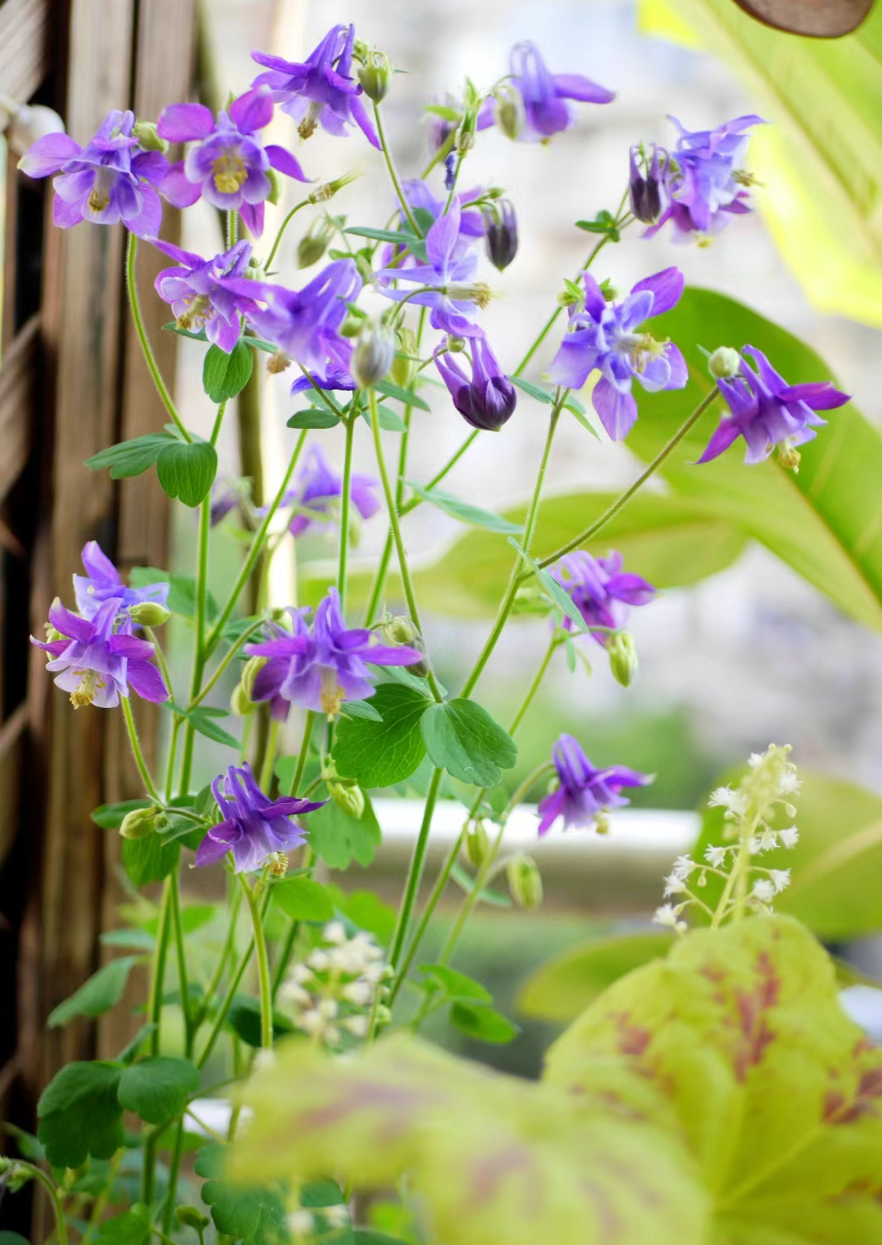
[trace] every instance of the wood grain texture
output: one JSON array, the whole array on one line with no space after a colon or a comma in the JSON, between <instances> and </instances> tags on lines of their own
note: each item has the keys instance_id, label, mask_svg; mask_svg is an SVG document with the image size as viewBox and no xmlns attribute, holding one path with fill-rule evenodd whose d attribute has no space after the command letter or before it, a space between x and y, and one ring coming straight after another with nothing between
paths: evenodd
<instances>
[{"instance_id":1,"label":"wood grain texture","mask_svg":"<svg viewBox=\"0 0 882 1245\"><path fill-rule=\"evenodd\" d=\"M35 315L24 327L5 352L0 370L0 444L4 448L0 460L0 500L5 497L25 466L33 445L36 419L36 374L39 358L39 319Z\"/></svg>"},{"instance_id":2,"label":"wood grain texture","mask_svg":"<svg viewBox=\"0 0 882 1245\"><path fill-rule=\"evenodd\" d=\"M58 6L50 0L5 0L0 9L0 91L15 100L25 102L31 97L51 71L54 49L51 25L52 17Z\"/></svg>"}]
</instances>

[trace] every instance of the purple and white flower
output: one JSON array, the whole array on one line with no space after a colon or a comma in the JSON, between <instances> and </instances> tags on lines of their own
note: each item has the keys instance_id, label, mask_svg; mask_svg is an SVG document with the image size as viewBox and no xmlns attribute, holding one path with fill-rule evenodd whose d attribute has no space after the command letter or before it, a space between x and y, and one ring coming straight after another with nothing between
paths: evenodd
<instances>
[{"instance_id":1,"label":"purple and white flower","mask_svg":"<svg viewBox=\"0 0 882 1245\"><path fill-rule=\"evenodd\" d=\"M208 830L197 851L195 863L198 867L216 863L232 851L235 873L250 872L261 867L270 855L292 851L306 840L306 830L289 819L293 816L305 814L321 808L326 801L311 801L294 797L283 797L273 801L260 790L247 763L240 767L230 765L225 773L213 781L212 790L223 820Z\"/></svg>"},{"instance_id":2,"label":"purple and white flower","mask_svg":"<svg viewBox=\"0 0 882 1245\"><path fill-rule=\"evenodd\" d=\"M376 636L368 629L347 629L341 610L337 589L332 587L318 607L314 621L308 632L300 629L294 635L245 646L248 655L268 657L267 663L256 676L251 699L264 700L280 697L294 704L332 717L340 712L345 701L369 698L374 692L373 678L369 666L409 666L424 660L424 654L408 646L386 646L375 642Z\"/></svg>"},{"instance_id":3,"label":"purple and white flower","mask_svg":"<svg viewBox=\"0 0 882 1245\"><path fill-rule=\"evenodd\" d=\"M380 141L368 117L362 97L364 89L351 73L355 33L355 26L335 25L303 63L289 62L279 57L253 51L252 59L268 69L254 80L253 87L268 87L282 110L298 122L298 132L302 140L310 137L319 123L331 135L346 137L348 125L357 124L374 147L381 149Z\"/></svg>"},{"instance_id":4,"label":"purple and white flower","mask_svg":"<svg viewBox=\"0 0 882 1245\"><path fill-rule=\"evenodd\" d=\"M631 607L648 604L656 594L656 589L640 576L623 570L623 558L620 552L612 552L605 557L595 558L586 551L579 550L563 558L549 571L571 598L589 629L594 626L615 630L621 629L626 621ZM606 647L610 639L609 631L591 631L591 635L601 646ZM563 620L564 628L571 631L573 624L566 615Z\"/></svg>"},{"instance_id":5,"label":"purple and white flower","mask_svg":"<svg viewBox=\"0 0 882 1245\"><path fill-rule=\"evenodd\" d=\"M249 320L259 335L268 340L307 371L316 375L316 383L323 388L345 387L336 380L345 380L348 374L340 361L349 357L351 346L340 337L339 332L347 313L347 304L357 298L363 283L353 260L346 258L327 265L315 278L299 291L268 283L253 283L255 297L269 305L249 314ZM337 369L330 378L324 377L330 363Z\"/></svg>"},{"instance_id":6,"label":"purple and white flower","mask_svg":"<svg viewBox=\"0 0 882 1245\"><path fill-rule=\"evenodd\" d=\"M745 346L743 352L754 360L758 370L749 367L742 357L740 374L731 379L718 379L717 384L729 407L730 414L725 416L698 462L708 462L726 451L741 435L747 446L744 462L752 464L766 460L777 446L782 464L795 469L800 461L795 447L817 437L814 428L827 422L815 413L819 410L836 409L850 401L850 396L838 390L828 381L789 385L771 365L763 352L751 346Z\"/></svg>"},{"instance_id":7,"label":"purple and white flower","mask_svg":"<svg viewBox=\"0 0 882 1245\"><path fill-rule=\"evenodd\" d=\"M83 148L65 133L50 133L39 139L19 161L18 168L34 179L56 175L53 220L59 227L68 228L84 220L100 224L113 224L119 221L140 237L155 237L161 225L162 206L157 188L168 174L168 162L159 151L144 149L133 133L135 118L131 111L113 110L107 115L93 138Z\"/></svg>"},{"instance_id":8,"label":"purple and white flower","mask_svg":"<svg viewBox=\"0 0 882 1245\"><path fill-rule=\"evenodd\" d=\"M558 788L543 798L538 807L540 818L538 833L543 836L559 817L563 817L565 829L571 826L582 827L594 826L607 809L625 806L630 801L621 795L621 789L645 786L652 782L652 777L622 766L614 766L597 770L590 762L576 739L567 734L562 734L553 749L553 760L559 784Z\"/></svg>"},{"instance_id":9,"label":"purple and white flower","mask_svg":"<svg viewBox=\"0 0 882 1245\"><path fill-rule=\"evenodd\" d=\"M117 568L101 549L97 541L90 541L84 547L81 554L86 576L74 575L73 580L77 607L85 619L92 620L106 601L115 600L118 611L129 611L134 606L148 602L166 607L170 588L169 583L154 583L138 588L125 585Z\"/></svg>"},{"instance_id":10,"label":"purple and white flower","mask_svg":"<svg viewBox=\"0 0 882 1245\"><path fill-rule=\"evenodd\" d=\"M521 94L524 110L524 123L518 135L519 141L546 141L556 133L569 129L575 124L575 115L567 100L601 104L610 103L616 94L578 74L551 74L534 42L526 41L515 45L510 54L510 84Z\"/></svg>"},{"instance_id":11,"label":"purple and white flower","mask_svg":"<svg viewBox=\"0 0 882 1245\"><path fill-rule=\"evenodd\" d=\"M296 486L284 495L280 507L297 507L289 525L291 535L297 537L310 528L323 530L333 523L342 493L342 478L331 468L319 446L314 444L308 451L305 462L298 474ZM362 520L369 519L380 509L380 502L374 491L379 489L379 481L365 474L353 473L351 477L350 498Z\"/></svg>"},{"instance_id":12,"label":"purple and white flower","mask_svg":"<svg viewBox=\"0 0 882 1245\"><path fill-rule=\"evenodd\" d=\"M517 406L517 392L513 383L503 372L485 337L477 337L472 340L472 364L470 377L460 362L460 355L437 349L434 353L435 363L450 393L457 410L471 426L483 430L498 431L510 418Z\"/></svg>"},{"instance_id":13,"label":"purple and white flower","mask_svg":"<svg viewBox=\"0 0 882 1245\"><path fill-rule=\"evenodd\" d=\"M671 267L637 283L623 300L608 303L594 278L587 271L582 278L585 294L584 309L571 308L568 330L548 373L556 384L578 390L594 370L602 374L592 391L592 403L610 437L617 442L625 438L637 418L637 406L631 390L634 378L649 392L683 388L688 380L688 371L680 350L671 341L658 341L640 328L648 319L671 309L677 304L684 288L684 277L677 267Z\"/></svg>"},{"instance_id":14,"label":"purple and white flower","mask_svg":"<svg viewBox=\"0 0 882 1245\"><path fill-rule=\"evenodd\" d=\"M90 620L69 612L57 599L49 610L49 623L62 638L42 642L32 637L30 642L52 654L46 668L56 674L55 684L70 694L71 703L77 708L92 704L100 708L112 708L118 705L120 696L128 697L131 689L144 699L158 703L168 699L169 693L161 673L151 661L155 646L132 635L133 623L124 611L122 598L110 598L103 601Z\"/></svg>"},{"instance_id":15,"label":"purple and white flower","mask_svg":"<svg viewBox=\"0 0 882 1245\"><path fill-rule=\"evenodd\" d=\"M242 315L258 311L258 306L252 297L251 282L245 277L251 253L251 244L244 241L209 260L165 242L154 240L154 245L175 262L175 266L162 270L156 278L155 287L161 298L171 305L178 327L190 331L204 330L209 341L229 354L240 337Z\"/></svg>"},{"instance_id":16,"label":"purple and white flower","mask_svg":"<svg viewBox=\"0 0 882 1245\"><path fill-rule=\"evenodd\" d=\"M274 109L271 90L262 86L251 90L234 100L227 111L220 111L216 120L210 110L202 104L180 104L167 106L160 115L157 128L160 136L170 142L194 142L184 160L171 166L162 184L162 194L177 207L187 207L203 196L212 206L225 211L238 211L254 238L260 237L263 230L265 202L273 192L269 168L302 182L307 180L297 160L285 149L276 145L263 145L256 132L271 123Z\"/></svg>"}]
</instances>

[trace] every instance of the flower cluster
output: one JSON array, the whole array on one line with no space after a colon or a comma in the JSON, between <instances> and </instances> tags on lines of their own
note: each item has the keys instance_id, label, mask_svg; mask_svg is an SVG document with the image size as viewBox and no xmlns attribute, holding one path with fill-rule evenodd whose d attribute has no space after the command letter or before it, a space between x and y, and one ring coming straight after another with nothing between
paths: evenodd
<instances>
[{"instance_id":1,"label":"flower cluster","mask_svg":"<svg viewBox=\"0 0 882 1245\"><path fill-rule=\"evenodd\" d=\"M292 1009L294 1025L316 1041L336 1048L345 1034L358 1038L367 1037L372 1013L376 1010L379 1020L388 1020L388 1009L379 1001L384 995L383 983L392 975L380 949L366 933L360 931L349 938L343 923L334 920L323 929L320 943L303 963L295 964L279 990L279 1001Z\"/></svg>"},{"instance_id":2,"label":"flower cluster","mask_svg":"<svg viewBox=\"0 0 882 1245\"><path fill-rule=\"evenodd\" d=\"M606 829L606 813L608 809L626 806L630 801L621 794L622 789L644 786L652 782L652 777L622 766L613 766L598 770L590 762L576 739L564 733L553 747L553 759L557 782L556 787L539 803L540 820L538 830L540 836L546 834L556 820L562 816L565 829L571 827L592 827L603 833Z\"/></svg>"}]
</instances>

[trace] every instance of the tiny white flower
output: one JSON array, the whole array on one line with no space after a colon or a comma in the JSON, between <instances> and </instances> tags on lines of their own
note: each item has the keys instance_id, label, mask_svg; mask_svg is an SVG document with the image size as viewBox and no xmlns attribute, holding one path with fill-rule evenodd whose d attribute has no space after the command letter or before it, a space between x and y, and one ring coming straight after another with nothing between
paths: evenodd
<instances>
[{"instance_id":1,"label":"tiny white flower","mask_svg":"<svg viewBox=\"0 0 882 1245\"><path fill-rule=\"evenodd\" d=\"M799 832L797 827L795 826L779 831L779 838L782 846L789 848L795 847L799 840Z\"/></svg>"},{"instance_id":2,"label":"tiny white flower","mask_svg":"<svg viewBox=\"0 0 882 1245\"><path fill-rule=\"evenodd\" d=\"M362 975L362 980L371 985L376 985L383 981L386 977L390 975L390 966L380 963L368 964L363 970Z\"/></svg>"},{"instance_id":3,"label":"tiny white flower","mask_svg":"<svg viewBox=\"0 0 882 1245\"><path fill-rule=\"evenodd\" d=\"M775 893L775 887L772 881L767 879L761 879L754 882L752 890L752 894L754 898L763 903L771 903Z\"/></svg>"},{"instance_id":4,"label":"tiny white flower","mask_svg":"<svg viewBox=\"0 0 882 1245\"><path fill-rule=\"evenodd\" d=\"M658 908L655 913L653 918L654 922L664 927L669 928L679 933L685 932L687 928L686 923L678 919L678 909L670 904L665 904Z\"/></svg>"},{"instance_id":5,"label":"tiny white flower","mask_svg":"<svg viewBox=\"0 0 882 1245\"><path fill-rule=\"evenodd\" d=\"M691 859L690 855L680 855L675 860L672 869L672 877L684 880L688 878L695 868L697 868L697 863Z\"/></svg>"},{"instance_id":6,"label":"tiny white flower","mask_svg":"<svg viewBox=\"0 0 882 1245\"><path fill-rule=\"evenodd\" d=\"M706 861L712 866L718 868L724 865L727 857L727 848L720 846L711 846L706 849L705 854Z\"/></svg>"},{"instance_id":7,"label":"tiny white flower","mask_svg":"<svg viewBox=\"0 0 882 1245\"><path fill-rule=\"evenodd\" d=\"M369 1021L366 1015L361 1014L359 1015L352 1015L344 1019L341 1023L341 1027L356 1037L363 1038L367 1037L369 1030Z\"/></svg>"},{"instance_id":8,"label":"tiny white flower","mask_svg":"<svg viewBox=\"0 0 882 1245\"><path fill-rule=\"evenodd\" d=\"M305 1032L312 1036L316 1036L323 1033L325 1026L325 1019L315 1007L301 1014L295 1019L295 1024Z\"/></svg>"},{"instance_id":9,"label":"tiny white flower","mask_svg":"<svg viewBox=\"0 0 882 1245\"><path fill-rule=\"evenodd\" d=\"M769 877L774 887L775 893L779 893L785 889L790 883L790 877L791 871L789 868L782 870L769 870Z\"/></svg>"},{"instance_id":10,"label":"tiny white flower","mask_svg":"<svg viewBox=\"0 0 882 1245\"><path fill-rule=\"evenodd\" d=\"M684 881L680 878L672 874L665 879L665 885L664 894L666 897L671 895L684 893L687 889Z\"/></svg>"},{"instance_id":11,"label":"tiny white flower","mask_svg":"<svg viewBox=\"0 0 882 1245\"><path fill-rule=\"evenodd\" d=\"M285 1002L298 1006L302 1006L308 1004L311 998L309 992L296 982L289 979L283 982L280 988L279 993L280 998Z\"/></svg>"},{"instance_id":12,"label":"tiny white flower","mask_svg":"<svg viewBox=\"0 0 882 1245\"><path fill-rule=\"evenodd\" d=\"M323 932L323 937L326 942L337 945L341 945L347 941L346 929L340 921L333 921L325 926Z\"/></svg>"},{"instance_id":13,"label":"tiny white flower","mask_svg":"<svg viewBox=\"0 0 882 1245\"><path fill-rule=\"evenodd\" d=\"M739 816L745 811L746 803L743 793L726 786L722 786L713 791L708 802L710 807L723 807Z\"/></svg>"},{"instance_id":14,"label":"tiny white flower","mask_svg":"<svg viewBox=\"0 0 882 1245\"><path fill-rule=\"evenodd\" d=\"M331 1228L336 1229L340 1229L346 1227L349 1222L349 1214L345 1205L339 1205L324 1207L321 1212L326 1224Z\"/></svg>"},{"instance_id":15,"label":"tiny white flower","mask_svg":"<svg viewBox=\"0 0 882 1245\"><path fill-rule=\"evenodd\" d=\"M328 998L322 998L317 1005L317 1010L320 1016L329 1020L333 1019L337 1016L338 1010L338 1005L335 999Z\"/></svg>"},{"instance_id":16,"label":"tiny white flower","mask_svg":"<svg viewBox=\"0 0 882 1245\"><path fill-rule=\"evenodd\" d=\"M305 1236L313 1232L314 1218L312 1212L302 1208L287 1214L287 1225L290 1231L296 1236Z\"/></svg>"},{"instance_id":17,"label":"tiny white flower","mask_svg":"<svg viewBox=\"0 0 882 1245\"><path fill-rule=\"evenodd\" d=\"M304 984L312 979L313 975L312 969L304 963L298 963L293 966L290 972L289 976L295 983Z\"/></svg>"},{"instance_id":18,"label":"tiny white flower","mask_svg":"<svg viewBox=\"0 0 882 1245\"><path fill-rule=\"evenodd\" d=\"M307 963L312 969L318 972L325 971L329 966L330 961L328 952L321 949L316 949L309 956Z\"/></svg>"},{"instance_id":19,"label":"tiny white flower","mask_svg":"<svg viewBox=\"0 0 882 1245\"><path fill-rule=\"evenodd\" d=\"M764 851L772 850L777 847L778 840L776 833L768 828L766 828L760 837L761 849Z\"/></svg>"},{"instance_id":20,"label":"tiny white flower","mask_svg":"<svg viewBox=\"0 0 882 1245\"><path fill-rule=\"evenodd\" d=\"M364 980L349 983L349 984L343 987L340 993L341 998L358 1006L365 1006L371 1002L373 995L373 990L370 983Z\"/></svg>"}]
</instances>

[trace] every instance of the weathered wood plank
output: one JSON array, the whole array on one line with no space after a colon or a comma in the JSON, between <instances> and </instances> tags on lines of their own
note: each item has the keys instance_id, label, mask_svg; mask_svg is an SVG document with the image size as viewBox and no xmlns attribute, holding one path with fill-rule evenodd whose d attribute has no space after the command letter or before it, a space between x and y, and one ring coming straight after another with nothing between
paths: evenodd
<instances>
[{"instance_id":1,"label":"weathered wood plank","mask_svg":"<svg viewBox=\"0 0 882 1245\"><path fill-rule=\"evenodd\" d=\"M0 370L0 444L4 448L0 460L0 500L4 497L19 475L31 453L36 419L35 402L36 387L35 377L39 356L39 318L35 315L27 323L5 352Z\"/></svg>"},{"instance_id":2,"label":"weathered wood plank","mask_svg":"<svg viewBox=\"0 0 882 1245\"><path fill-rule=\"evenodd\" d=\"M24 777L24 754L26 730L29 718L27 704L21 704L0 728L0 868L12 843L17 824Z\"/></svg>"},{"instance_id":3,"label":"weathered wood plank","mask_svg":"<svg viewBox=\"0 0 882 1245\"><path fill-rule=\"evenodd\" d=\"M51 72L54 48L51 23L53 7L51 0L5 0L0 9L0 91L14 100L26 102Z\"/></svg>"}]
</instances>

